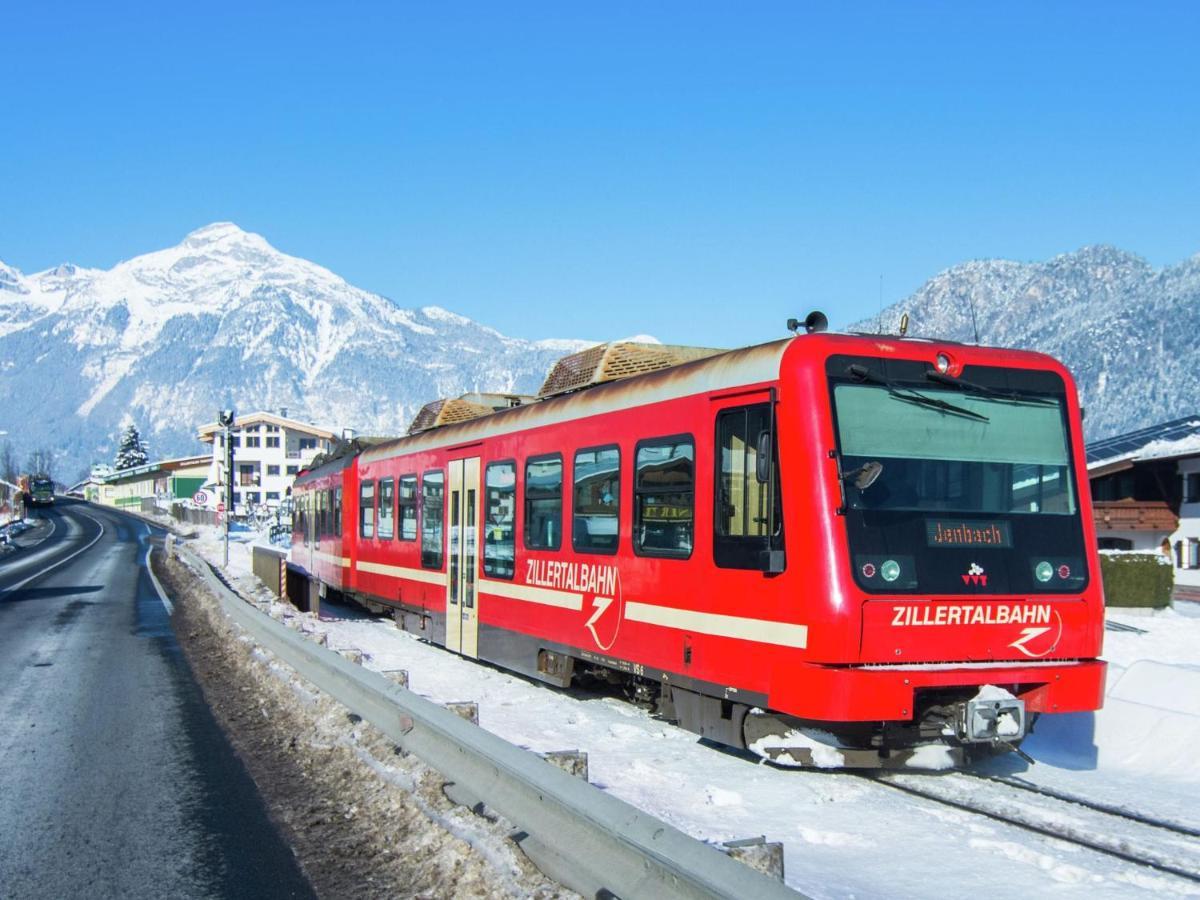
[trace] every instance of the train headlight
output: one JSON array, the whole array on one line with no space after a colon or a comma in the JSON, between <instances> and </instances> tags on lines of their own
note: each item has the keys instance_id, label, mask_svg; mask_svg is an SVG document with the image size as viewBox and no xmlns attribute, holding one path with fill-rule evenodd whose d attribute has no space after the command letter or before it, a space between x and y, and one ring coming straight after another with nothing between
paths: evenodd
<instances>
[{"instance_id":1,"label":"train headlight","mask_svg":"<svg viewBox=\"0 0 1200 900\"><path fill-rule=\"evenodd\" d=\"M936 357L935 362L936 369L941 374L947 374L951 365L951 361L948 355L942 352L939 352Z\"/></svg>"},{"instance_id":2,"label":"train headlight","mask_svg":"<svg viewBox=\"0 0 1200 900\"><path fill-rule=\"evenodd\" d=\"M884 562L880 568L880 573L883 579L888 582L893 582L901 575L901 566L897 561L890 559Z\"/></svg>"}]
</instances>

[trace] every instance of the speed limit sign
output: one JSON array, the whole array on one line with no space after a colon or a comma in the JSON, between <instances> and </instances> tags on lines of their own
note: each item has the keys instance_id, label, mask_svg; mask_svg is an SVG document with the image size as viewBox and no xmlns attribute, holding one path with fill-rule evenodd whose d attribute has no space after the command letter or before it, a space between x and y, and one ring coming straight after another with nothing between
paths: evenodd
<instances>
[{"instance_id":1,"label":"speed limit sign","mask_svg":"<svg viewBox=\"0 0 1200 900\"><path fill-rule=\"evenodd\" d=\"M195 505L200 506L206 506L209 498L207 492L200 490L193 495L192 500Z\"/></svg>"}]
</instances>

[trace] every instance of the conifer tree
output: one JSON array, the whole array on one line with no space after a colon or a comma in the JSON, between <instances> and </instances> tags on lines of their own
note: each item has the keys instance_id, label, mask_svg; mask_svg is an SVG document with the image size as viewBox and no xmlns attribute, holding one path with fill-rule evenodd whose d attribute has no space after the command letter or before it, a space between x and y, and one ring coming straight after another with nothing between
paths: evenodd
<instances>
[{"instance_id":1,"label":"conifer tree","mask_svg":"<svg viewBox=\"0 0 1200 900\"><path fill-rule=\"evenodd\" d=\"M131 423L125 427L121 436L116 456L114 462L114 468L118 470L144 465L148 459L146 447L135 424Z\"/></svg>"}]
</instances>

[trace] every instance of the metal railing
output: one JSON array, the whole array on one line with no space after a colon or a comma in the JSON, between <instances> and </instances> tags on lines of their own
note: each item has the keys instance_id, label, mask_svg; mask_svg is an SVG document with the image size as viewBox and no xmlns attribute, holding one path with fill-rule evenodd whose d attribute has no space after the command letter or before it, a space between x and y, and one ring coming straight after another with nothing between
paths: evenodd
<instances>
[{"instance_id":1,"label":"metal railing","mask_svg":"<svg viewBox=\"0 0 1200 900\"><path fill-rule=\"evenodd\" d=\"M181 547L179 551L217 596L225 612L255 640L321 690L378 728L402 749L415 754L467 795L473 795L523 830L526 835L520 846L544 868L570 873L573 883L593 886L601 893L628 898L796 898L803 895L621 800L553 766L535 754L518 747L369 670L311 642L239 598L216 575L211 566Z\"/></svg>"}]
</instances>

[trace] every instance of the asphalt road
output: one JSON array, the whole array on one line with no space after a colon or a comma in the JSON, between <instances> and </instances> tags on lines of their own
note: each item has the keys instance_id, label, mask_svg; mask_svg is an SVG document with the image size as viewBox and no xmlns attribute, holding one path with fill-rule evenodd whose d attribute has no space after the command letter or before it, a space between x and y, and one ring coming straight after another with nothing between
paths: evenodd
<instances>
[{"instance_id":1,"label":"asphalt road","mask_svg":"<svg viewBox=\"0 0 1200 900\"><path fill-rule=\"evenodd\" d=\"M40 544L0 558L0 897L312 897L291 852L270 821L257 789L215 722L177 644L169 616L144 566L151 527L114 511L67 501L43 512L55 527Z\"/></svg>"}]
</instances>

